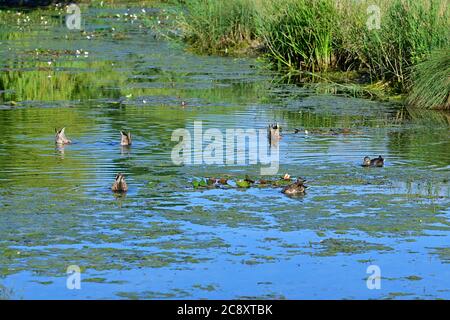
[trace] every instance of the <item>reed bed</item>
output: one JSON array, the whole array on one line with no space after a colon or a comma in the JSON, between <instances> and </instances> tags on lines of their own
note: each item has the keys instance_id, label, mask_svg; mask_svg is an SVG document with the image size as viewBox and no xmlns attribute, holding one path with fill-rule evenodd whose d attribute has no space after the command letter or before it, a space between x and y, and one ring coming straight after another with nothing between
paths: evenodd
<instances>
[{"instance_id":1,"label":"reed bed","mask_svg":"<svg viewBox=\"0 0 450 320\"><path fill-rule=\"evenodd\" d=\"M415 67L430 59L432 52L448 48L450 43L450 9L448 0L267 0L189 0L184 3L186 10L180 21L186 43L199 52L211 54L231 54L235 52L242 52L242 48L252 48L256 42L265 48L264 57L273 69L301 72L356 71L371 83L385 83L391 92L404 94L410 91L417 92L424 89L413 89L413 85L426 84L431 85L430 81L413 81L412 73ZM444 72L437 72L433 81L443 83L436 88L443 89L447 79ZM435 108L439 105L434 101L427 103L420 102L418 106L426 108ZM417 98L410 100L419 102ZM421 74L419 66L417 73Z\"/></svg>"}]
</instances>

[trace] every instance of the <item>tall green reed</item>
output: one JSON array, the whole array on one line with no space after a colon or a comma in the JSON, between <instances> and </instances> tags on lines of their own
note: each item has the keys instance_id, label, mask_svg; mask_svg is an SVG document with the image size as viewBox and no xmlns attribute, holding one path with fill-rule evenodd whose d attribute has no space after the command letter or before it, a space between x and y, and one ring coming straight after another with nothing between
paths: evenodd
<instances>
[{"instance_id":1,"label":"tall green reed","mask_svg":"<svg viewBox=\"0 0 450 320\"><path fill-rule=\"evenodd\" d=\"M200 51L207 53L222 53L232 49L247 45L256 38L256 19L257 11L253 0L190 0L185 3L187 13L181 17L181 25L185 31L184 38L191 46Z\"/></svg>"},{"instance_id":2,"label":"tall green reed","mask_svg":"<svg viewBox=\"0 0 450 320\"><path fill-rule=\"evenodd\" d=\"M267 56L277 67L300 70L324 71L333 66L335 60L333 53L333 44L334 28L336 21L336 11L332 0L319 0L315 1L301 0L273 0L267 2L267 7L263 10L259 20L260 33L269 52Z\"/></svg>"},{"instance_id":3,"label":"tall green reed","mask_svg":"<svg viewBox=\"0 0 450 320\"><path fill-rule=\"evenodd\" d=\"M434 51L428 59L413 68L412 77L412 87L407 99L409 105L425 109L445 109L450 110L450 49Z\"/></svg>"}]
</instances>

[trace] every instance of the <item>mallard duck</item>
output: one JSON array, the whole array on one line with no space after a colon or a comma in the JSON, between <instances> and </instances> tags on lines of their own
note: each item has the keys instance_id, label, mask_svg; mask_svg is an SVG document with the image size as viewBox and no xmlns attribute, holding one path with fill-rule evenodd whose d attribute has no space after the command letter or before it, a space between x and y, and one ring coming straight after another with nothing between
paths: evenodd
<instances>
[{"instance_id":1,"label":"mallard duck","mask_svg":"<svg viewBox=\"0 0 450 320\"><path fill-rule=\"evenodd\" d=\"M124 146L128 146L132 144L131 133L132 132L125 133L127 132L121 131L120 130L121 136L121 145Z\"/></svg>"},{"instance_id":2,"label":"mallard duck","mask_svg":"<svg viewBox=\"0 0 450 320\"><path fill-rule=\"evenodd\" d=\"M128 191L128 187L126 181L125 182L125 177L122 173L118 173L116 176L115 181L111 189L112 189L113 192L126 192Z\"/></svg>"},{"instance_id":3,"label":"mallard duck","mask_svg":"<svg viewBox=\"0 0 450 320\"><path fill-rule=\"evenodd\" d=\"M304 185L304 182L306 182L302 179L297 179L297 181L283 188L281 192L287 195L300 195L305 193L307 186Z\"/></svg>"},{"instance_id":4,"label":"mallard duck","mask_svg":"<svg viewBox=\"0 0 450 320\"><path fill-rule=\"evenodd\" d=\"M55 127L55 134L56 132L55 139L55 143L59 145L69 144L73 143L65 136L65 128L58 130Z\"/></svg>"},{"instance_id":5,"label":"mallard duck","mask_svg":"<svg viewBox=\"0 0 450 320\"><path fill-rule=\"evenodd\" d=\"M362 167L383 167L384 165L384 160L381 155L377 158L373 159L371 159L367 156L366 156L363 161Z\"/></svg>"},{"instance_id":6,"label":"mallard duck","mask_svg":"<svg viewBox=\"0 0 450 320\"><path fill-rule=\"evenodd\" d=\"M280 127L278 123L274 123L276 124L270 124L268 128L268 139L270 143L278 141L280 138Z\"/></svg>"}]
</instances>

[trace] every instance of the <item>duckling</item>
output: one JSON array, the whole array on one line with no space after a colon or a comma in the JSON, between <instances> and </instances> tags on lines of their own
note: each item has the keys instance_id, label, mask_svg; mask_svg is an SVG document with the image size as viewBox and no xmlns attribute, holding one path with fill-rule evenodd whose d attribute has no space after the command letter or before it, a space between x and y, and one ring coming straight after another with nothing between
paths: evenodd
<instances>
[{"instance_id":1,"label":"duckling","mask_svg":"<svg viewBox=\"0 0 450 320\"><path fill-rule=\"evenodd\" d=\"M307 186L304 185L304 181L305 182L303 179L299 178L296 182L287 186L283 188L281 192L287 195L300 195L305 194L305 193Z\"/></svg>"},{"instance_id":2,"label":"duckling","mask_svg":"<svg viewBox=\"0 0 450 320\"><path fill-rule=\"evenodd\" d=\"M371 159L367 156L366 156L363 161L362 167L383 167L384 165L384 160L381 155L377 158L373 159Z\"/></svg>"},{"instance_id":3,"label":"duckling","mask_svg":"<svg viewBox=\"0 0 450 320\"><path fill-rule=\"evenodd\" d=\"M278 123L274 123L276 124L270 124L268 128L268 139L270 144L272 144L272 142L277 142L280 138L280 127Z\"/></svg>"},{"instance_id":4,"label":"duckling","mask_svg":"<svg viewBox=\"0 0 450 320\"><path fill-rule=\"evenodd\" d=\"M55 139L55 143L59 145L70 144L72 143L72 141L68 139L65 135L65 128L58 130L55 127L55 134L56 132Z\"/></svg>"},{"instance_id":5,"label":"duckling","mask_svg":"<svg viewBox=\"0 0 450 320\"><path fill-rule=\"evenodd\" d=\"M125 133L127 132L121 131L120 130L121 136L121 145L124 146L128 146L132 144L131 133L132 132Z\"/></svg>"},{"instance_id":6,"label":"duckling","mask_svg":"<svg viewBox=\"0 0 450 320\"><path fill-rule=\"evenodd\" d=\"M111 189L112 189L113 192L126 192L128 191L128 187L126 181L125 182L125 177L122 173L118 173L116 176L115 181Z\"/></svg>"}]
</instances>

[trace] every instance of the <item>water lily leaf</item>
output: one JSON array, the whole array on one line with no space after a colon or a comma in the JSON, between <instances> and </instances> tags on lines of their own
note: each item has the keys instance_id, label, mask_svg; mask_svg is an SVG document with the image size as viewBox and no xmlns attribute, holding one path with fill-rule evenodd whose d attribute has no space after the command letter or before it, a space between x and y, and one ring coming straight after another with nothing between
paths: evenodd
<instances>
[{"instance_id":1,"label":"water lily leaf","mask_svg":"<svg viewBox=\"0 0 450 320\"><path fill-rule=\"evenodd\" d=\"M248 188L250 187L250 183L248 181L242 180L238 180L237 182L236 180L236 185L240 188Z\"/></svg>"},{"instance_id":2,"label":"water lily leaf","mask_svg":"<svg viewBox=\"0 0 450 320\"><path fill-rule=\"evenodd\" d=\"M278 186L286 186L291 184L293 182L289 180L275 180L277 181L273 181L273 185Z\"/></svg>"},{"instance_id":3,"label":"water lily leaf","mask_svg":"<svg viewBox=\"0 0 450 320\"><path fill-rule=\"evenodd\" d=\"M192 184L194 188L198 188L200 183L198 180L194 180L193 179Z\"/></svg>"}]
</instances>

